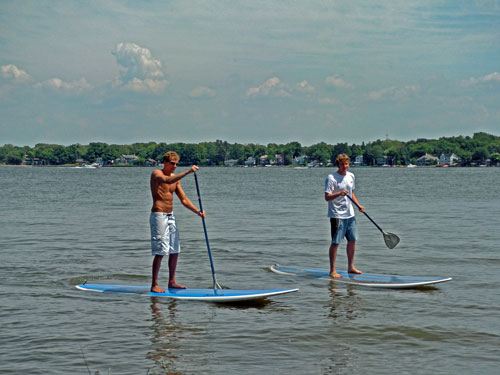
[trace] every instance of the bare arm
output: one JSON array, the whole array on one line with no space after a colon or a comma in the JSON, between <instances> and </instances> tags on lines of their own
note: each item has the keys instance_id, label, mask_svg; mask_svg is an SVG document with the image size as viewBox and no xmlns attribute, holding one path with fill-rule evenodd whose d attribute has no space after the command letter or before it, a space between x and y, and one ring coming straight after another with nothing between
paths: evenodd
<instances>
[{"instance_id":1,"label":"bare arm","mask_svg":"<svg viewBox=\"0 0 500 375\"><path fill-rule=\"evenodd\" d=\"M165 183L171 184L176 182L178 181L190 173L194 173L195 172L200 168L195 165L194 164L191 168L185 171L178 174L167 176L160 170L155 170L152 174L152 178L160 182Z\"/></svg>"},{"instance_id":2,"label":"bare arm","mask_svg":"<svg viewBox=\"0 0 500 375\"><path fill-rule=\"evenodd\" d=\"M335 199L341 196L345 196L348 195L348 190L344 190L340 191L332 193L325 193L325 199L326 201L330 201ZM365 209L364 206L361 206L358 201L353 191L351 198L352 196L353 201L359 206L358 208L360 212L364 212Z\"/></svg>"},{"instance_id":3,"label":"bare arm","mask_svg":"<svg viewBox=\"0 0 500 375\"><path fill-rule=\"evenodd\" d=\"M342 190L344 191L340 191L331 193L326 193L325 191L325 201L330 201L338 198L338 197L347 195L348 191L346 190Z\"/></svg>"},{"instance_id":4,"label":"bare arm","mask_svg":"<svg viewBox=\"0 0 500 375\"><path fill-rule=\"evenodd\" d=\"M360 212L364 212L365 209L364 206L360 205L353 191L352 195L352 199L358 206L358 208Z\"/></svg>"},{"instance_id":5,"label":"bare arm","mask_svg":"<svg viewBox=\"0 0 500 375\"><path fill-rule=\"evenodd\" d=\"M190 210L194 213L203 218L205 218L207 214L203 211L198 210L185 194L181 186L180 182L179 182L175 191L179 199L183 206Z\"/></svg>"}]
</instances>

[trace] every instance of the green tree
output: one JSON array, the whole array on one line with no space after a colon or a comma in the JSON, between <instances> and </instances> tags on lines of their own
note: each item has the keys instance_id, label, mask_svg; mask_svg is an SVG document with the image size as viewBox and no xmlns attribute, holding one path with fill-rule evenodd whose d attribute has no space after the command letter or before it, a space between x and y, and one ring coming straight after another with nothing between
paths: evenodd
<instances>
[{"instance_id":1,"label":"green tree","mask_svg":"<svg viewBox=\"0 0 500 375\"><path fill-rule=\"evenodd\" d=\"M223 165L224 161L228 158L229 145L227 141L216 140L215 147L216 145L216 153L214 156L214 161L216 165Z\"/></svg>"},{"instance_id":2,"label":"green tree","mask_svg":"<svg viewBox=\"0 0 500 375\"><path fill-rule=\"evenodd\" d=\"M426 154L427 153L432 153L432 148L425 142L421 142L410 146L409 151L410 157L418 158Z\"/></svg>"},{"instance_id":3,"label":"green tree","mask_svg":"<svg viewBox=\"0 0 500 375\"><path fill-rule=\"evenodd\" d=\"M333 147L329 145L328 146L325 142L321 142L310 147L306 149L306 154L310 160L315 160L323 164L327 163L331 160L333 151Z\"/></svg>"},{"instance_id":4,"label":"green tree","mask_svg":"<svg viewBox=\"0 0 500 375\"><path fill-rule=\"evenodd\" d=\"M85 153L84 158L90 162L95 162L96 158L103 157L106 151L108 146L106 143L96 142L94 143L90 143L87 148Z\"/></svg>"},{"instance_id":5,"label":"green tree","mask_svg":"<svg viewBox=\"0 0 500 375\"><path fill-rule=\"evenodd\" d=\"M490 156L492 164L497 165L497 167L500 163L500 153L494 153Z\"/></svg>"},{"instance_id":6,"label":"green tree","mask_svg":"<svg viewBox=\"0 0 500 375\"><path fill-rule=\"evenodd\" d=\"M372 166L377 164L377 160L383 156L383 150L381 146L379 145L373 145L369 144L365 147L365 151L363 155L363 158L366 165L372 165Z\"/></svg>"},{"instance_id":7,"label":"green tree","mask_svg":"<svg viewBox=\"0 0 500 375\"><path fill-rule=\"evenodd\" d=\"M487 148L485 147L478 147L472 154L472 161L477 162L481 164L484 164L485 162L489 157L489 153Z\"/></svg>"},{"instance_id":8,"label":"green tree","mask_svg":"<svg viewBox=\"0 0 500 375\"><path fill-rule=\"evenodd\" d=\"M303 149L302 145L298 142L288 142L283 148L283 152L291 158L291 159L303 155Z\"/></svg>"},{"instance_id":9,"label":"green tree","mask_svg":"<svg viewBox=\"0 0 500 375\"><path fill-rule=\"evenodd\" d=\"M13 152L15 151L8 153L6 156L6 160L7 164L14 165L19 165L21 164L23 159L19 152Z\"/></svg>"},{"instance_id":10,"label":"green tree","mask_svg":"<svg viewBox=\"0 0 500 375\"><path fill-rule=\"evenodd\" d=\"M246 161L245 154L245 149L243 145L235 143L229 146L229 154L228 158L238 160L241 164L245 159Z\"/></svg>"},{"instance_id":11,"label":"green tree","mask_svg":"<svg viewBox=\"0 0 500 375\"><path fill-rule=\"evenodd\" d=\"M465 150L460 150L457 155L460 158L462 167L463 166L467 166L471 164L472 160L472 152Z\"/></svg>"},{"instance_id":12,"label":"green tree","mask_svg":"<svg viewBox=\"0 0 500 375\"><path fill-rule=\"evenodd\" d=\"M183 162L184 165L190 165L199 164L201 159L200 149L195 145L193 144L185 144L182 150L182 154L178 154Z\"/></svg>"},{"instance_id":13,"label":"green tree","mask_svg":"<svg viewBox=\"0 0 500 375\"><path fill-rule=\"evenodd\" d=\"M333 147L333 149L331 157L331 161L334 163L337 156L341 154L351 155L352 151L350 147L349 147L347 143L339 143Z\"/></svg>"}]
</instances>

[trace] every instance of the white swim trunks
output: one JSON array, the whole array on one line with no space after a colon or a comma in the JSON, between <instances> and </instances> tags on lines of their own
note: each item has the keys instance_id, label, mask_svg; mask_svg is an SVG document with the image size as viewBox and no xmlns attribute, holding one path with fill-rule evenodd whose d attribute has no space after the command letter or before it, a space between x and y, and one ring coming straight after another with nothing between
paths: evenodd
<instances>
[{"instance_id":1,"label":"white swim trunks","mask_svg":"<svg viewBox=\"0 0 500 375\"><path fill-rule=\"evenodd\" d=\"M171 213L155 212L151 212L150 217L151 245L152 255L159 255L163 256L167 255L180 253L180 247L179 238L174 215Z\"/></svg>"}]
</instances>

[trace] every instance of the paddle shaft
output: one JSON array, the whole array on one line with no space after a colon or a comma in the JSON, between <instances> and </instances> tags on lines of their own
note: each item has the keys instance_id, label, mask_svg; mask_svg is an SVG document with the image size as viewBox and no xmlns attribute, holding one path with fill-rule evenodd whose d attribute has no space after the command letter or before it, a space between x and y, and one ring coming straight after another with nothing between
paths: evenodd
<instances>
[{"instance_id":1,"label":"paddle shaft","mask_svg":"<svg viewBox=\"0 0 500 375\"><path fill-rule=\"evenodd\" d=\"M216 277L215 270L212 257L208 238L206 226L204 217L202 217L202 220L205 238L209 257L211 268L214 286L212 287L215 289L220 288L219 284L217 282ZM199 187L197 176L196 172L195 171L194 175L197 192L198 196L199 206L200 211L203 211L202 204Z\"/></svg>"},{"instance_id":2,"label":"paddle shaft","mask_svg":"<svg viewBox=\"0 0 500 375\"><path fill-rule=\"evenodd\" d=\"M363 211L363 213L382 233L385 233L382 229L367 213ZM361 208L358 203L355 202L350 195L347 195L347 197L359 208L357 209L361 209Z\"/></svg>"}]
</instances>

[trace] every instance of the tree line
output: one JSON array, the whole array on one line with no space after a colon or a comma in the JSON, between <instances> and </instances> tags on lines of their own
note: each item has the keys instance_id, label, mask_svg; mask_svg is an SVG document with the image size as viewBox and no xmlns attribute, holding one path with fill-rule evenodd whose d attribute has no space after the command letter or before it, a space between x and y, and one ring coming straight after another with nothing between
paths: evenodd
<instances>
[{"instance_id":1,"label":"tree line","mask_svg":"<svg viewBox=\"0 0 500 375\"><path fill-rule=\"evenodd\" d=\"M150 159L160 161L165 152L172 150L180 154L180 165L224 165L225 160L236 160L242 165L250 156L258 160L264 156L266 161L273 162L277 154L281 154L284 165L294 164L295 158L306 156L306 160L313 161L325 165L334 161L336 156L341 153L347 154L353 159L362 154L365 165L376 165L382 157L388 165L400 165L415 164L416 159L426 154L438 157L442 154L456 153L462 165L484 164L488 159L495 163L500 163L500 137L479 131L472 136L443 137L438 139L419 139L406 142L394 140L378 140L361 145L344 143L330 144L322 142L309 146L303 146L298 142L283 144L270 143L266 145L229 143L220 139L214 142L190 143L168 143L162 142L136 143L128 145L107 144L100 142L92 142L87 145L75 144L68 146L40 143L33 147L25 146L21 147L8 144L0 147L0 164L20 165L27 159L38 159L41 164L52 165L74 164L80 159L93 163L99 158L107 162L118 159L122 155L134 155L138 156L137 165L143 165Z\"/></svg>"}]
</instances>

